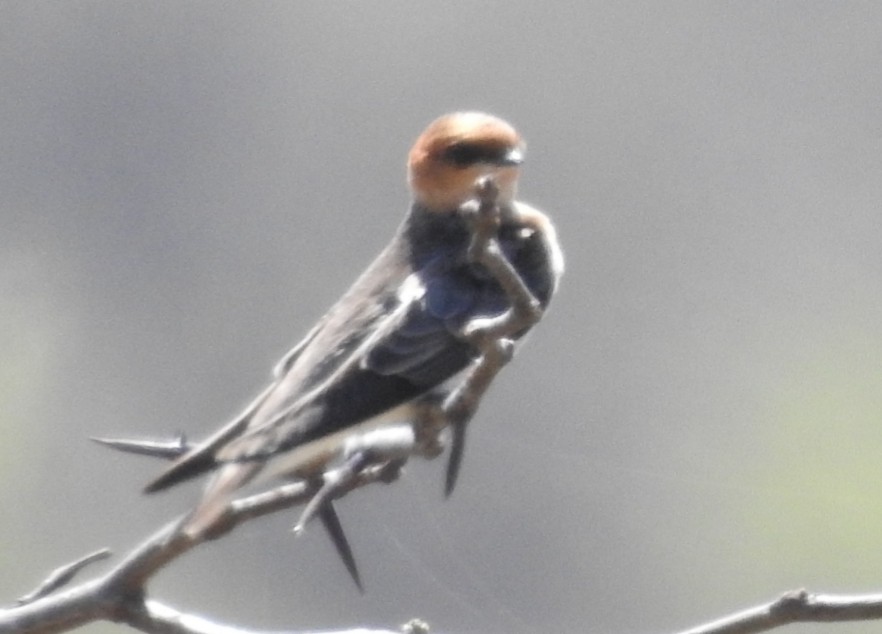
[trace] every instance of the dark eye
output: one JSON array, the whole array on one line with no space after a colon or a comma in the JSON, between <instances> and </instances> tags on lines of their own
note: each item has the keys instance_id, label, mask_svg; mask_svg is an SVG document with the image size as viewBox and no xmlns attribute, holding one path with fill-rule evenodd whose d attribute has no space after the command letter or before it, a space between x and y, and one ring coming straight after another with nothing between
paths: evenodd
<instances>
[{"instance_id":1,"label":"dark eye","mask_svg":"<svg viewBox=\"0 0 882 634\"><path fill-rule=\"evenodd\" d=\"M445 150L444 155L444 159L460 167L466 167L477 163L486 160L488 152L482 147L473 143L462 142L452 145Z\"/></svg>"}]
</instances>

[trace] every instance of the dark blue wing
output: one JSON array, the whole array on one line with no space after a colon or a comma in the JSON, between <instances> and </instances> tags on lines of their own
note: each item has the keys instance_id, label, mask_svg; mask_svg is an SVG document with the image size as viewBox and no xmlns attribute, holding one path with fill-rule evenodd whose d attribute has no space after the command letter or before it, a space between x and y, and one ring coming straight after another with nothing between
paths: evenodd
<instances>
[{"instance_id":1,"label":"dark blue wing","mask_svg":"<svg viewBox=\"0 0 882 634\"><path fill-rule=\"evenodd\" d=\"M440 260L427 265L419 274L425 292L407 306L395 329L376 344L367 356L366 367L384 376L398 376L421 386L430 387L440 384L465 368L479 354L476 349L459 337L460 330L471 319L498 314L507 308L507 300L497 284L468 265L452 268L438 264Z\"/></svg>"}]
</instances>

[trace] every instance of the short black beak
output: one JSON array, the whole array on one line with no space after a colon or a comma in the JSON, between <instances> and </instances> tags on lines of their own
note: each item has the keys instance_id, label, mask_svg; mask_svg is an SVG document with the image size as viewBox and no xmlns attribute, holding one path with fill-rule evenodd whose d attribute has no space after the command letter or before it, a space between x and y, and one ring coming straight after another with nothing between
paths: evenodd
<instances>
[{"instance_id":1,"label":"short black beak","mask_svg":"<svg viewBox=\"0 0 882 634\"><path fill-rule=\"evenodd\" d=\"M518 148L507 151L506 153L499 162L500 165L505 166L518 166L524 162L524 154L522 150Z\"/></svg>"}]
</instances>

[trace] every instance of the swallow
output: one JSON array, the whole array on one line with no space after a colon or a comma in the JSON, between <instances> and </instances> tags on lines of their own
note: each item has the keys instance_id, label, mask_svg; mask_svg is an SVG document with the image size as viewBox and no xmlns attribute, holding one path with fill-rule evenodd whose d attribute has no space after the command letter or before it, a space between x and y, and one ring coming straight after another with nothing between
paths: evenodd
<instances>
[{"instance_id":1,"label":"swallow","mask_svg":"<svg viewBox=\"0 0 882 634\"><path fill-rule=\"evenodd\" d=\"M499 190L498 205L505 208L497 237L501 250L544 309L551 302L563 269L563 260L553 224L541 211L514 199L526 145L516 130L502 119L480 112L456 112L434 120L418 138L408 154L407 174L413 201L389 243L347 291L292 350L277 364L270 384L239 416L177 459L146 486L145 492L156 492L211 471L213 475L184 529L197 535L222 513L236 489L268 477L301 478L316 476L303 450L330 437L367 425L407 421L422 398L439 393L476 360L480 353L461 333L470 321L502 314L510 306L505 292L486 270L466 258L471 232L459 208L474 197L476 181L491 176ZM357 573L339 521L332 509L319 514L357 583Z\"/></svg>"}]
</instances>

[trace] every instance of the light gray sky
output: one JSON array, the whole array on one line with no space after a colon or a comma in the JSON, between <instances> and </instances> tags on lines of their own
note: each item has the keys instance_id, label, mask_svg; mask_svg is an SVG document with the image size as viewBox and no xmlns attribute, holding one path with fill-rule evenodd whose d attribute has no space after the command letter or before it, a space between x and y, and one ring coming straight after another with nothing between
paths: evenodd
<instances>
[{"instance_id":1,"label":"light gray sky","mask_svg":"<svg viewBox=\"0 0 882 634\"><path fill-rule=\"evenodd\" d=\"M25 593L50 569L103 545L122 552L195 501L198 485L149 499L138 492L158 465L102 450L85 440L92 435L203 435L237 411L263 384L273 363L305 332L385 243L407 207L404 154L427 122L453 109L484 109L511 120L529 141L521 195L556 219L568 261L566 278L551 311L487 398L473 426L459 489L449 502L442 498L443 460L411 463L403 481L346 498L340 506L368 591L358 596L320 530L292 537L293 513L262 521L179 561L150 587L158 599L238 625L279 629L397 624L416 615L449 632L657 632L688 626L801 586L834 592L878 589L882 567L882 220L882 6L874 2L400 2L371 3L8 2L0 6L0 407L0 570L0 603Z\"/></svg>"}]
</instances>

